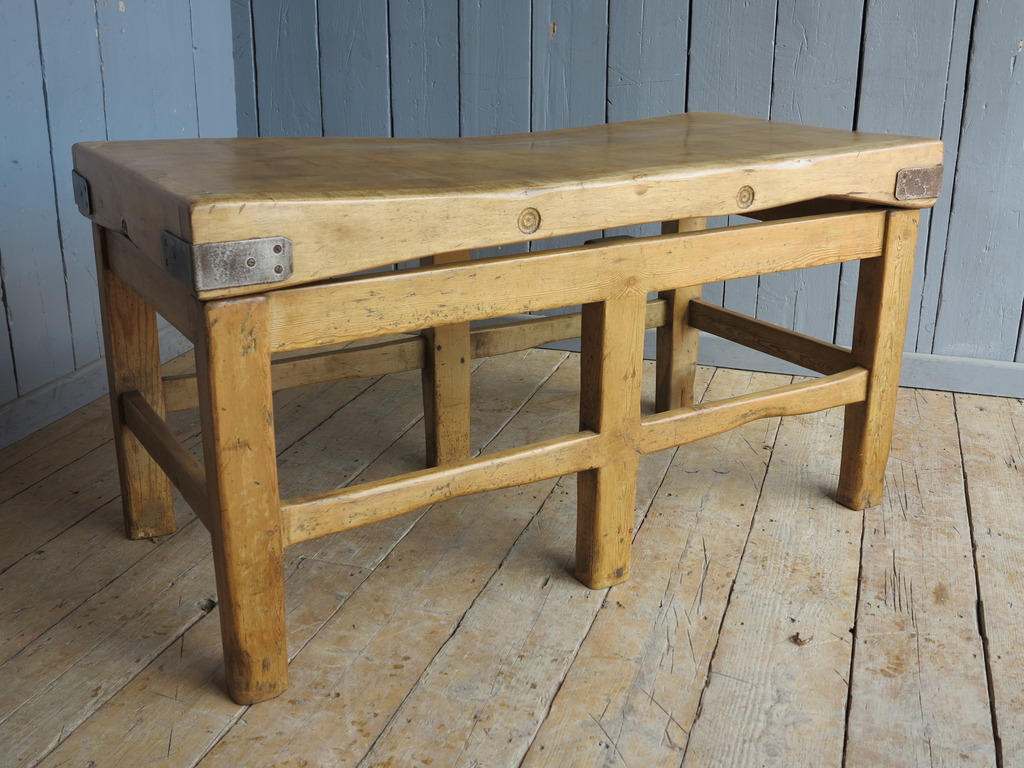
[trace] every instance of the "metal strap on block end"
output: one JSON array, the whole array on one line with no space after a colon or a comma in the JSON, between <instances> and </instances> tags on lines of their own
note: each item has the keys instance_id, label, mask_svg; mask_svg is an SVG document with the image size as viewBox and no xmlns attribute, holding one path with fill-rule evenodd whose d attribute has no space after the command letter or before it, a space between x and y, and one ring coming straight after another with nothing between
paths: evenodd
<instances>
[{"instance_id":1,"label":"metal strap on block end","mask_svg":"<svg viewBox=\"0 0 1024 768\"><path fill-rule=\"evenodd\" d=\"M88 180L76 171L72 170L72 177L74 197L77 206L82 215L89 217L92 211L91 200Z\"/></svg>"},{"instance_id":2,"label":"metal strap on block end","mask_svg":"<svg viewBox=\"0 0 1024 768\"><path fill-rule=\"evenodd\" d=\"M940 193L943 175L943 165L926 167L910 168L901 169L897 174L894 196L898 200L910 200L929 199L938 197Z\"/></svg>"},{"instance_id":3,"label":"metal strap on block end","mask_svg":"<svg viewBox=\"0 0 1024 768\"><path fill-rule=\"evenodd\" d=\"M165 264L169 273L197 291L203 291L250 286L283 281L291 275L293 270L291 241L283 237L274 237L200 244L190 244L165 231L161 237Z\"/></svg>"}]
</instances>

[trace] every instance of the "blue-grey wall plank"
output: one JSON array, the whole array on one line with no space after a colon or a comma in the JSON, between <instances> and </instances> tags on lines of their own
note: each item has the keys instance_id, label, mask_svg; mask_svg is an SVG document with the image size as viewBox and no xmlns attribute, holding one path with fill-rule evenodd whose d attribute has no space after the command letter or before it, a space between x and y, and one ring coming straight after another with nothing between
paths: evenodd
<instances>
[{"instance_id":1,"label":"blue-grey wall plank","mask_svg":"<svg viewBox=\"0 0 1024 768\"><path fill-rule=\"evenodd\" d=\"M324 134L339 136L391 136L390 87L387 3L380 0L345 0L341 2L321 2L319 7L320 25L320 61L321 95Z\"/></svg>"},{"instance_id":2,"label":"blue-grey wall plank","mask_svg":"<svg viewBox=\"0 0 1024 768\"><path fill-rule=\"evenodd\" d=\"M531 122L531 57L532 17L531 0L462 0L459 7L460 81L460 133L464 136L496 135L529 131ZM519 244L483 249L476 254L483 257L520 252L527 248Z\"/></svg>"},{"instance_id":3,"label":"blue-grey wall plank","mask_svg":"<svg viewBox=\"0 0 1024 768\"><path fill-rule=\"evenodd\" d=\"M957 0L869 0L866 9L861 87L856 128L861 130L937 137L942 133L944 105L948 84L950 54ZM921 317L923 289L926 269L941 271L942 251L938 250L929 263L927 251L931 215L926 211L922 216L912 291L912 302L906 346L908 352L916 348ZM841 309L837 324L837 337L841 344L850 338L852 323L853 286L848 286L843 295Z\"/></svg>"},{"instance_id":4,"label":"blue-grey wall plank","mask_svg":"<svg viewBox=\"0 0 1024 768\"><path fill-rule=\"evenodd\" d=\"M771 108L771 118L808 125L852 129L857 95L857 76L859 63L863 9L860 4L851 2L828 4L815 0L779 0Z\"/></svg>"},{"instance_id":5,"label":"blue-grey wall plank","mask_svg":"<svg viewBox=\"0 0 1024 768\"><path fill-rule=\"evenodd\" d=\"M71 145L79 141L102 140L106 138L106 127L96 11L92 5L76 3L61 7L48 3L38 3L38 13L46 86L52 164L57 204L59 234L61 242L76 369L102 357L103 353L91 225L78 211L71 188Z\"/></svg>"},{"instance_id":6,"label":"blue-grey wall plank","mask_svg":"<svg viewBox=\"0 0 1024 768\"><path fill-rule=\"evenodd\" d=\"M530 131L531 91L531 0L464 0L460 4L460 56L461 134L467 136L492 135Z\"/></svg>"},{"instance_id":7,"label":"blue-grey wall plank","mask_svg":"<svg viewBox=\"0 0 1024 768\"><path fill-rule=\"evenodd\" d=\"M18 72L0 90L15 110L0 106L0 195L0 269L7 305L0 319L0 403L15 396L11 338L23 386L41 386L3 409L4 424L27 424L14 405L47 402L47 412L58 413L57 400L72 402L75 383L95 380L92 359L100 349L88 224L73 210L67 188L68 143L104 135L106 117L111 138L229 134L318 135L322 133L419 135L496 134L705 109L825 125L850 126L851 86L863 50L857 128L944 137L947 173L943 198L924 222L908 349L985 357L1024 358L1024 340L1019 333L1024 287L1017 179L1024 164L1020 47L1023 9L1007 0L830 0L601 0L585 5L564 0L191 0L187 4L142 0L58 4L37 2L0 4L0 38L11 38L0 56L4 71ZM855 268L840 271L837 322L829 318L837 290L835 268L731 283L717 293L729 306L827 338L830 321L840 342L848 338ZM959 388L946 365L922 367ZM974 38L969 97L964 99L971 34ZM1023 368L1003 364L1009 379Z\"/></svg>"},{"instance_id":8,"label":"blue-grey wall plank","mask_svg":"<svg viewBox=\"0 0 1024 768\"><path fill-rule=\"evenodd\" d=\"M911 307L911 319L917 321L917 334L914 347L919 353L931 353L934 341L935 325L939 304L943 269L945 261L956 165L959 152L969 53L974 13L974 3L961 0L955 3L941 130L940 135L944 142L944 161L945 171L939 200L928 216L929 227L921 235L927 238L927 248L920 288L914 295L916 305Z\"/></svg>"},{"instance_id":9,"label":"blue-grey wall plank","mask_svg":"<svg viewBox=\"0 0 1024 768\"><path fill-rule=\"evenodd\" d=\"M855 301L859 277L859 262L848 262L841 265L839 286L835 320L834 343L849 347L852 341L852 331L855 309ZM910 333L906 343L910 343Z\"/></svg>"},{"instance_id":10,"label":"blue-grey wall plank","mask_svg":"<svg viewBox=\"0 0 1024 768\"><path fill-rule=\"evenodd\" d=\"M861 130L944 137L946 162L951 167L955 164L965 69L962 62L958 72L950 68L951 57L957 56L963 63L966 57L966 37L962 37L959 55L955 53L952 44L957 15L961 24L969 19L969 4L955 0L900 2L893 0L870 0L866 12L863 71L857 126ZM939 278L942 274L950 189L948 178L944 196L940 200L938 221L929 210L922 213L906 346L907 351L930 348L938 299ZM851 284L843 294L837 326L839 342L849 339L852 322L854 289Z\"/></svg>"},{"instance_id":11,"label":"blue-grey wall plank","mask_svg":"<svg viewBox=\"0 0 1024 768\"><path fill-rule=\"evenodd\" d=\"M198 132L194 67L191 55L192 33L189 6L185 3L167 3L156 0L124 0L124 2L97 3L101 58L102 56L108 139L123 139L196 137Z\"/></svg>"},{"instance_id":12,"label":"blue-grey wall plank","mask_svg":"<svg viewBox=\"0 0 1024 768\"><path fill-rule=\"evenodd\" d=\"M606 119L607 9L606 0L595 0L584 8L567 0L533 0L533 13L531 131L544 131L605 123ZM550 247L560 247L552 240ZM579 237L570 239L579 243Z\"/></svg>"},{"instance_id":13,"label":"blue-grey wall plank","mask_svg":"<svg viewBox=\"0 0 1024 768\"><path fill-rule=\"evenodd\" d=\"M957 182L953 198L941 302L936 323L934 351L940 354L958 355L1007 360L1020 353L1019 335L1024 288L1021 213L1024 208L1024 188L1019 181L1024 173L1024 22L1024 4L979 0L976 12L961 144L956 170Z\"/></svg>"},{"instance_id":14,"label":"blue-grey wall plank","mask_svg":"<svg viewBox=\"0 0 1024 768\"><path fill-rule=\"evenodd\" d=\"M231 2L203 0L191 0L190 5L192 24L192 49L199 131L200 137L228 137L237 135L236 99L235 94L232 12Z\"/></svg>"},{"instance_id":15,"label":"blue-grey wall plank","mask_svg":"<svg viewBox=\"0 0 1024 768\"><path fill-rule=\"evenodd\" d=\"M687 111L713 111L764 118L770 117L777 5L776 0L691 0L691 35L687 99ZM756 314L758 282L756 278L745 278L706 286L705 297L748 315Z\"/></svg>"},{"instance_id":16,"label":"blue-grey wall plank","mask_svg":"<svg viewBox=\"0 0 1024 768\"><path fill-rule=\"evenodd\" d=\"M772 119L803 124L850 129L853 123L856 95L863 6L852 2L826 7L816 0L780 0L777 18L771 112ZM839 288L840 266L828 266L763 276L758 281L757 317L829 341L833 339Z\"/></svg>"},{"instance_id":17,"label":"blue-grey wall plank","mask_svg":"<svg viewBox=\"0 0 1024 768\"><path fill-rule=\"evenodd\" d=\"M689 21L689 4L667 0L628 0L610 0L608 7L607 122L619 122L686 112L687 56ZM617 228L606 231L607 235L650 236L661 232L657 224Z\"/></svg>"},{"instance_id":18,"label":"blue-grey wall plank","mask_svg":"<svg viewBox=\"0 0 1024 768\"><path fill-rule=\"evenodd\" d=\"M231 0L231 16L233 39L233 62L235 85L237 136L254 137L259 135L258 114L256 96L255 49L253 35L252 0Z\"/></svg>"},{"instance_id":19,"label":"blue-grey wall plank","mask_svg":"<svg viewBox=\"0 0 1024 768\"><path fill-rule=\"evenodd\" d=\"M389 15L391 63L391 102L393 135L403 137L453 137L459 135L459 85L458 0L391 0Z\"/></svg>"},{"instance_id":20,"label":"blue-grey wall plank","mask_svg":"<svg viewBox=\"0 0 1024 768\"><path fill-rule=\"evenodd\" d=\"M531 131L551 130L604 123L606 117L608 14L607 0L595 0L583 7L568 0L533 0L532 82L532 102Z\"/></svg>"},{"instance_id":21,"label":"blue-grey wall plank","mask_svg":"<svg viewBox=\"0 0 1024 768\"><path fill-rule=\"evenodd\" d=\"M0 95L0 264L19 395L26 393L72 371L74 363L67 301L57 224L35 7L32 3L6 3L0 6Z\"/></svg>"},{"instance_id":22,"label":"blue-grey wall plank","mask_svg":"<svg viewBox=\"0 0 1024 768\"><path fill-rule=\"evenodd\" d=\"M980 1L976 11L964 120L942 286L942 302L939 308L933 347L936 353L1001 359L1020 352L1020 314L1024 291L1024 262L1021 258L1022 231L1019 219L1024 197L1019 181L1024 165L1024 58L1021 41L1024 24L1024 8L1018 3Z\"/></svg>"},{"instance_id":23,"label":"blue-grey wall plank","mask_svg":"<svg viewBox=\"0 0 1024 768\"><path fill-rule=\"evenodd\" d=\"M391 81L390 85L392 134L397 137L458 137L460 128L459 63L459 0L389 0L388 17ZM406 267L419 265L417 260L400 265Z\"/></svg>"},{"instance_id":24,"label":"blue-grey wall plank","mask_svg":"<svg viewBox=\"0 0 1024 768\"><path fill-rule=\"evenodd\" d=\"M915 135L937 135L943 116L950 51L957 0L868 0L865 15L862 72L856 126L858 130Z\"/></svg>"},{"instance_id":25,"label":"blue-grey wall plank","mask_svg":"<svg viewBox=\"0 0 1024 768\"><path fill-rule=\"evenodd\" d=\"M689 80L687 106L690 111L716 111L762 118L770 117L777 4L776 0L692 0L691 8L693 35L690 44Z\"/></svg>"},{"instance_id":26,"label":"blue-grey wall plank","mask_svg":"<svg viewBox=\"0 0 1024 768\"><path fill-rule=\"evenodd\" d=\"M615 122L681 113L686 110L688 32L689 26L689 4L669 0L610 0L609 7L607 97L608 122Z\"/></svg>"},{"instance_id":27,"label":"blue-grey wall plank","mask_svg":"<svg viewBox=\"0 0 1024 768\"><path fill-rule=\"evenodd\" d=\"M221 2L168 3L151 0L94 3L0 3L0 66L5 82L0 88L0 271L5 305L0 331L0 396L3 431L20 435L94 397L101 349L94 266L88 222L78 212L70 194L70 145L77 141L108 138L191 137L200 133L229 135L235 132L233 72L228 4ZM173 333L164 333L168 352L181 352ZM15 361L20 392L11 389Z\"/></svg>"},{"instance_id":28,"label":"blue-grey wall plank","mask_svg":"<svg viewBox=\"0 0 1024 768\"><path fill-rule=\"evenodd\" d=\"M323 133L321 106L317 9L316 0L252 0L253 11L259 133L268 136L317 136Z\"/></svg>"},{"instance_id":29,"label":"blue-grey wall plank","mask_svg":"<svg viewBox=\"0 0 1024 768\"><path fill-rule=\"evenodd\" d=\"M8 308L5 296L5 289L2 270L3 258L2 248L0 248L0 403L4 403L14 400L18 395L12 348L12 340L8 324Z\"/></svg>"},{"instance_id":30,"label":"blue-grey wall plank","mask_svg":"<svg viewBox=\"0 0 1024 768\"><path fill-rule=\"evenodd\" d=\"M200 132L196 98L196 80L192 53L193 37L189 3L168 3L157 0L120 0L116 2L96 3L103 74L108 139L193 138Z\"/></svg>"},{"instance_id":31,"label":"blue-grey wall plank","mask_svg":"<svg viewBox=\"0 0 1024 768\"><path fill-rule=\"evenodd\" d=\"M595 0L584 8L567 0L533 0L532 82L532 102L531 129L535 131L552 130L604 123L606 119L607 13L607 0ZM531 244L531 250L540 250L576 246L603 233L596 231L537 241ZM563 307L552 313L574 311L576 307Z\"/></svg>"}]
</instances>

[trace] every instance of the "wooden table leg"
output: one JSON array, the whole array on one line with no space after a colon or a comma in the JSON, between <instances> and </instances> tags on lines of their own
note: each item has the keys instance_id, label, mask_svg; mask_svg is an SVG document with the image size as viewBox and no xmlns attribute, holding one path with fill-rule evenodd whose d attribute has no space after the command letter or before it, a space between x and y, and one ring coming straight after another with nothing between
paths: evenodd
<instances>
[{"instance_id":1,"label":"wooden table leg","mask_svg":"<svg viewBox=\"0 0 1024 768\"><path fill-rule=\"evenodd\" d=\"M211 528L227 686L230 695L237 703L250 704L276 696L287 687L287 657L285 623L283 544L274 434L266 299L258 297L207 303L204 308L205 326L195 348Z\"/></svg>"},{"instance_id":2,"label":"wooden table leg","mask_svg":"<svg viewBox=\"0 0 1024 768\"><path fill-rule=\"evenodd\" d=\"M127 392L138 391L162 418L164 413L158 330L155 311L133 290L109 269L106 256L106 231L94 224L94 241L99 279L101 311L116 450L126 534L133 539L147 538L171 533L176 529L170 481L125 424L121 397Z\"/></svg>"},{"instance_id":3,"label":"wooden table leg","mask_svg":"<svg viewBox=\"0 0 1024 768\"><path fill-rule=\"evenodd\" d=\"M467 321L424 330L426 345L425 365L422 378L427 466L439 466L470 457L470 433L471 429L470 390L471 354L470 325ZM420 260L425 264L444 264L468 260L471 251L455 251Z\"/></svg>"},{"instance_id":4,"label":"wooden table leg","mask_svg":"<svg viewBox=\"0 0 1024 768\"><path fill-rule=\"evenodd\" d=\"M645 297L629 295L582 306L580 428L608 435L605 454L597 457L599 468L578 473L578 509L575 577L591 588L603 588L626 580L629 575L630 559L639 456L629 437L639 424L645 306Z\"/></svg>"},{"instance_id":5,"label":"wooden table leg","mask_svg":"<svg viewBox=\"0 0 1024 768\"><path fill-rule=\"evenodd\" d=\"M887 223L882 257L861 261L856 303L852 351L853 362L868 369L870 373L866 401L846 406L843 446L837 501L856 510L881 503L884 493L884 477L890 449L910 296L919 213L915 210L890 211Z\"/></svg>"},{"instance_id":6,"label":"wooden table leg","mask_svg":"<svg viewBox=\"0 0 1024 768\"><path fill-rule=\"evenodd\" d=\"M697 366L699 332L688 324L688 308L690 299L701 299L702 286L696 285L658 292L659 298L667 302L667 323L656 330L656 384L655 409L660 412L694 404L694 382ZM706 228L706 218L693 218L677 221L663 222L662 234L698 231Z\"/></svg>"}]
</instances>

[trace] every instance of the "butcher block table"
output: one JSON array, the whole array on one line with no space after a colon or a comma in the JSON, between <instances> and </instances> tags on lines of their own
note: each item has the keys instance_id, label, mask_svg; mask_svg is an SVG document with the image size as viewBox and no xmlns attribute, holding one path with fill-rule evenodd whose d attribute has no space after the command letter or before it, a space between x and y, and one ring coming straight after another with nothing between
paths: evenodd
<instances>
[{"instance_id":1,"label":"butcher block table","mask_svg":"<svg viewBox=\"0 0 1024 768\"><path fill-rule=\"evenodd\" d=\"M94 142L74 146L75 192L80 209L93 221L113 416L127 533L137 539L173 532L172 481L212 535L228 692L240 704L279 695L287 686L283 549L289 545L392 517L445 499L574 473L578 476L577 578L596 589L627 579L639 456L729 430L754 419L847 406L837 500L856 510L880 502L890 444L920 208L933 205L942 179L940 141L805 127L717 114L695 113L543 133L455 139L259 138ZM272 390L304 383L422 368L427 443L423 470L312 496L281 499L276 465ZM582 344L579 431L498 453L470 457L470 360L576 336ZM860 260L852 350L804 336L701 301L704 283ZM821 379L695 406L692 385L701 330L818 371ZM659 236L605 239L574 247L470 260L472 249L660 221ZM195 343L195 375L161 379L156 313ZM203 464L174 438L163 415L197 404L202 419ZM654 414L641 413L641 371L645 328L657 328L657 394ZM580 313L522 320L523 313L582 304ZM707 217L748 216L757 222L706 230ZM511 317L519 320L471 330L470 321Z\"/></svg>"}]
</instances>

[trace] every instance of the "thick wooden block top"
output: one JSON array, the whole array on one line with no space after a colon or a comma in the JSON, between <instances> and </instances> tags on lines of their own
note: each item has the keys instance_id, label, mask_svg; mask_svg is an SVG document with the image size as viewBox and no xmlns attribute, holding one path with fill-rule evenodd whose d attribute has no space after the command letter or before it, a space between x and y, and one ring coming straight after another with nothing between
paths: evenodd
<instances>
[{"instance_id":1,"label":"thick wooden block top","mask_svg":"<svg viewBox=\"0 0 1024 768\"><path fill-rule=\"evenodd\" d=\"M942 163L941 141L815 128L709 113L689 114L533 134L449 139L291 138L194 139L84 143L74 146L75 170L88 181L90 217L105 227L120 231L155 259L164 230L190 243L211 243L269 237L287 237L293 245L293 273L279 285L305 283L431 254L669 219L742 213L825 196L909 207L927 207L935 201L935 175L905 170L934 168ZM203 293L211 296L245 291L223 290Z\"/></svg>"}]
</instances>

